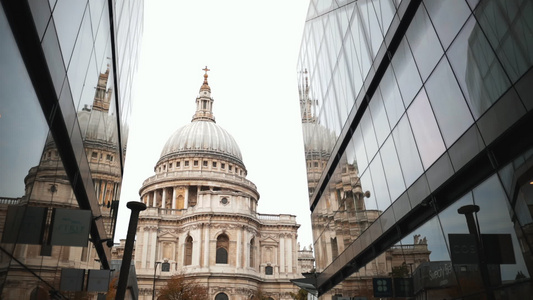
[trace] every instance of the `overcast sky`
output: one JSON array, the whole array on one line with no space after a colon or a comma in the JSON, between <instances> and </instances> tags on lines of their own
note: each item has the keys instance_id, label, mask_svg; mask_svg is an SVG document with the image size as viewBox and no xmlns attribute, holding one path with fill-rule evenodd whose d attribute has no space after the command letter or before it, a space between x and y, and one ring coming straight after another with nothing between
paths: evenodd
<instances>
[{"instance_id":1,"label":"overcast sky","mask_svg":"<svg viewBox=\"0 0 533 300\"><path fill-rule=\"evenodd\" d=\"M296 215L300 226L298 239L302 247L311 244L312 240L300 116L296 65L308 6L308 0L240 1L179 1L145 0L143 44L136 81L124 177L116 236L116 240L125 239L129 220L130 210L125 207L127 202L140 200L138 192L143 181L154 174L154 167L160 156L162 148L172 133L182 126L189 124L195 111L195 101L202 83L205 65L210 69L208 81L214 98L213 110L217 123L234 137L240 148L248 174L247 178L256 184L260 197L258 209L259 213L288 214Z\"/></svg>"}]
</instances>

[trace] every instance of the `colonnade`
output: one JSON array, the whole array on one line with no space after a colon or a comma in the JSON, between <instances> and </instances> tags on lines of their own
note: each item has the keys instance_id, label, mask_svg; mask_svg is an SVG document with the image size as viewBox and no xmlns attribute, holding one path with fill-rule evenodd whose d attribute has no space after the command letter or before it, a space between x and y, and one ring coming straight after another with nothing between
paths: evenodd
<instances>
[{"instance_id":1,"label":"colonnade","mask_svg":"<svg viewBox=\"0 0 533 300\"><path fill-rule=\"evenodd\" d=\"M144 203L149 207L156 207L166 209L186 209L188 206L188 201L184 201L188 198L188 189L181 187L165 187L144 193L141 198L143 203Z\"/></svg>"}]
</instances>

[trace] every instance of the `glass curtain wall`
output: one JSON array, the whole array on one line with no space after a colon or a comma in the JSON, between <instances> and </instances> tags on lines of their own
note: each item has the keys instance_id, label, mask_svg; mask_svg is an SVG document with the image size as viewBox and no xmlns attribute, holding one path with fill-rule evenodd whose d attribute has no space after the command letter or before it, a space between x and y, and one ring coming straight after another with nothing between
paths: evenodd
<instances>
[{"instance_id":1,"label":"glass curtain wall","mask_svg":"<svg viewBox=\"0 0 533 300\"><path fill-rule=\"evenodd\" d=\"M74 297L95 297L97 292L107 291L107 282L104 290L87 290L88 270L110 269L111 255L125 155L131 106L133 78L136 71L142 32L143 2L99 1L58 1L3 2L0 8L0 146L0 292L4 299L62 299ZM61 273L66 269L81 270L82 284L68 285Z\"/></svg>"},{"instance_id":2,"label":"glass curtain wall","mask_svg":"<svg viewBox=\"0 0 533 300\"><path fill-rule=\"evenodd\" d=\"M496 1L434 0L414 1L329 1L311 0L298 61L298 75L312 224L320 295L376 298L374 280L378 278L407 278L410 296L419 299L450 298L477 299L482 296L491 299L525 297L531 288L530 214L533 140L529 132L532 121L533 43L533 0ZM465 263L453 251L462 241L475 248L483 263ZM475 226L470 226L461 207L478 208L472 214ZM486 248L498 248L499 254L484 252ZM468 240L477 233L478 243ZM401 286L394 286L394 292L400 291ZM514 257L508 261L500 256Z\"/></svg>"}]
</instances>

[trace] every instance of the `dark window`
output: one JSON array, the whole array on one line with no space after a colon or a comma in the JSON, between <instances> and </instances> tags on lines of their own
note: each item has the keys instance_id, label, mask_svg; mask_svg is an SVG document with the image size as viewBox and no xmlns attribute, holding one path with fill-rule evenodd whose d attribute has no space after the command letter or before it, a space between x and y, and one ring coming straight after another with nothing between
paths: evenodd
<instances>
[{"instance_id":1,"label":"dark window","mask_svg":"<svg viewBox=\"0 0 533 300\"><path fill-rule=\"evenodd\" d=\"M185 247L185 258L184 265L191 265L192 263L192 256L193 244L193 240L191 236L188 236L186 240Z\"/></svg>"},{"instance_id":2,"label":"dark window","mask_svg":"<svg viewBox=\"0 0 533 300\"><path fill-rule=\"evenodd\" d=\"M216 168L217 166L217 162L212 162L212 167Z\"/></svg>"},{"instance_id":3,"label":"dark window","mask_svg":"<svg viewBox=\"0 0 533 300\"><path fill-rule=\"evenodd\" d=\"M220 293L215 296L215 300L229 300L228 296L224 293Z\"/></svg>"},{"instance_id":4,"label":"dark window","mask_svg":"<svg viewBox=\"0 0 533 300\"><path fill-rule=\"evenodd\" d=\"M208 161L203 161L203 166L206 167L208 166Z\"/></svg>"},{"instance_id":5,"label":"dark window","mask_svg":"<svg viewBox=\"0 0 533 300\"><path fill-rule=\"evenodd\" d=\"M198 166L198 162L196 159L194 162L194 166Z\"/></svg>"},{"instance_id":6,"label":"dark window","mask_svg":"<svg viewBox=\"0 0 533 300\"><path fill-rule=\"evenodd\" d=\"M249 258L250 264L249 266L253 268L255 267L254 258L255 253L254 252L255 244L255 240L253 237L250 242L250 256Z\"/></svg>"},{"instance_id":7,"label":"dark window","mask_svg":"<svg viewBox=\"0 0 533 300\"><path fill-rule=\"evenodd\" d=\"M227 235L223 234L222 234L217 237L217 243L216 248L217 246L216 253L216 263L225 264L229 263L228 262L228 257L229 239Z\"/></svg>"},{"instance_id":8,"label":"dark window","mask_svg":"<svg viewBox=\"0 0 533 300\"><path fill-rule=\"evenodd\" d=\"M162 267L161 267L163 272L169 272L170 270L170 263L166 262L164 262L163 264L162 262Z\"/></svg>"},{"instance_id":9,"label":"dark window","mask_svg":"<svg viewBox=\"0 0 533 300\"><path fill-rule=\"evenodd\" d=\"M98 158L98 153L96 152L92 152L92 158Z\"/></svg>"},{"instance_id":10,"label":"dark window","mask_svg":"<svg viewBox=\"0 0 533 300\"><path fill-rule=\"evenodd\" d=\"M266 266L265 269L265 274L268 275L273 275L273 267L271 266Z\"/></svg>"},{"instance_id":11,"label":"dark window","mask_svg":"<svg viewBox=\"0 0 533 300\"><path fill-rule=\"evenodd\" d=\"M176 162L176 167L179 168L180 166L180 162L178 162L180 161Z\"/></svg>"},{"instance_id":12,"label":"dark window","mask_svg":"<svg viewBox=\"0 0 533 300\"><path fill-rule=\"evenodd\" d=\"M218 248L216 251L216 263L219 264L227 264L228 262L228 254L226 249L222 248Z\"/></svg>"},{"instance_id":13,"label":"dark window","mask_svg":"<svg viewBox=\"0 0 533 300\"><path fill-rule=\"evenodd\" d=\"M223 163L221 163L221 168L224 169L225 169L225 164Z\"/></svg>"},{"instance_id":14,"label":"dark window","mask_svg":"<svg viewBox=\"0 0 533 300\"><path fill-rule=\"evenodd\" d=\"M189 166L189 161L185 161L185 164L184 164L186 167Z\"/></svg>"}]
</instances>

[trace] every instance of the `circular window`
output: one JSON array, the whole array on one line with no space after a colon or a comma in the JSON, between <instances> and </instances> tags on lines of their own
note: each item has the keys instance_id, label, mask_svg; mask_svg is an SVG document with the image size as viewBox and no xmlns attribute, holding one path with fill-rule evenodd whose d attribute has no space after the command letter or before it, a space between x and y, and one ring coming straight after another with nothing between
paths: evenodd
<instances>
[{"instance_id":1,"label":"circular window","mask_svg":"<svg viewBox=\"0 0 533 300\"><path fill-rule=\"evenodd\" d=\"M228 199L225 197L221 199L221 203L225 205L228 204L229 200L228 202Z\"/></svg>"}]
</instances>

